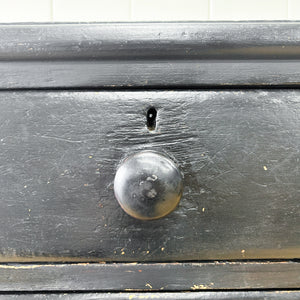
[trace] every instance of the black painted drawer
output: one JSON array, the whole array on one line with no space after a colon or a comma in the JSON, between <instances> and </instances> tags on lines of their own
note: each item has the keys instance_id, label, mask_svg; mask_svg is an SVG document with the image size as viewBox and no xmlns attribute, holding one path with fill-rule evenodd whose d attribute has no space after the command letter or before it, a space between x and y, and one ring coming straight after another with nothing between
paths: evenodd
<instances>
[{"instance_id":1,"label":"black painted drawer","mask_svg":"<svg viewBox=\"0 0 300 300\"><path fill-rule=\"evenodd\" d=\"M296 291L268 291L266 292L198 292L196 293L192 292L188 293L184 292L180 293L114 293L97 293L77 294L71 293L57 294L53 293L43 294L30 294L0 295L0 299L25 299L23 300L32 299L42 299L53 300L60 299L83 300L100 300L104 299L117 300L121 300L154 299L159 299L194 300L208 300L212 299L235 300L243 299L248 300L259 300L263 299L278 300L296 300L300 298L300 293Z\"/></svg>"},{"instance_id":2,"label":"black painted drawer","mask_svg":"<svg viewBox=\"0 0 300 300\"><path fill-rule=\"evenodd\" d=\"M16 91L0 93L0 139L0 183L1 187L0 216L0 261L142 261L176 261L242 259L285 259L300 258L300 218L299 213L300 171L299 167L300 151L300 94L298 90L287 89L281 90L151 91L87 92L65 91ZM184 194L176 210L165 218L153 221L140 221L132 218L124 213L114 198L113 181L117 166L124 157L144 149L159 150L174 158L184 175ZM149 107L155 107L158 113L156 130L148 131L146 124L146 112Z\"/></svg>"}]
</instances>

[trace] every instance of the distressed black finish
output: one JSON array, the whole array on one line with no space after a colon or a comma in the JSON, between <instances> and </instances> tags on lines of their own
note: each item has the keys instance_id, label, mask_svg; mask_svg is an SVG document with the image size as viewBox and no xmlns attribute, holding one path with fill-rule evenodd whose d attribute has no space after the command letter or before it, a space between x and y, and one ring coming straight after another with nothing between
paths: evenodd
<instances>
[{"instance_id":1,"label":"distressed black finish","mask_svg":"<svg viewBox=\"0 0 300 300\"><path fill-rule=\"evenodd\" d=\"M1 261L166 261L280 258L285 259L300 257L300 229L299 202L300 180L299 162L300 134L300 92L295 90L250 90L228 91L137 92L0 92L0 164L1 168L0 181L0 243ZM114 196L113 181L119 162L130 154L146 149L157 150L170 156L176 161L184 175L184 193L177 209L163 219L145 222L133 219L120 208ZM148 107L157 108L157 130L149 131L145 123Z\"/></svg>"},{"instance_id":2,"label":"distressed black finish","mask_svg":"<svg viewBox=\"0 0 300 300\"><path fill-rule=\"evenodd\" d=\"M126 300L149 299L185 300L213 300L215 299L220 300L238 300L242 299L247 300L299 300L300 296L300 291L275 291L245 292L237 291L235 292L184 292L162 293L121 293L58 293L36 294L10 294L0 295L0 299L20 299L25 300L30 299L41 299L54 300L61 299L68 300L66 299L75 300L100 300L104 299L117 300Z\"/></svg>"},{"instance_id":3,"label":"distressed black finish","mask_svg":"<svg viewBox=\"0 0 300 300\"><path fill-rule=\"evenodd\" d=\"M300 284L300 90L300 22L224 22L214 23L185 22L181 23L25 24L0 25L0 143L0 299L154 299L298 299ZM178 208L163 219L147 221L137 220L123 212L114 196L114 177L124 158L145 150L157 151L170 158L183 173L184 194Z\"/></svg>"},{"instance_id":4,"label":"distressed black finish","mask_svg":"<svg viewBox=\"0 0 300 300\"><path fill-rule=\"evenodd\" d=\"M34 25L28 24L0 25L0 72L5 75L0 77L0 89L25 88L91 88L108 87L112 88L127 87L169 87L210 86L265 85L269 86L284 85L299 85L300 79L300 29L299 22L236 22L186 23L140 23L44 24Z\"/></svg>"},{"instance_id":5,"label":"distressed black finish","mask_svg":"<svg viewBox=\"0 0 300 300\"><path fill-rule=\"evenodd\" d=\"M192 59L267 59L275 60L280 59L300 59L299 31L299 22L295 21L278 22L262 21L255 21L251 22L169 22L127 23L52 24L17 24L1 25L0 29L1 41L0 60L56 60L63 59L70 60L99 59L103 60L142 59L184 59L188 56Z\"/></svg>"},{"instance_id":6,"label":"distressed black finish","mask_svg":"<svg viewBox=\"0 0 300 300\"><path fill-rule=\"evenodd\" d=\"M218 290L234 290L292 289L299 288L300 284L300 263L284 261L282 262L226 262L204 263L173 263L161 264L157 263L141 264L126 264L122 263L112 264L46 264L42 265L34 264L13 264L0 265L0 291L10 291L14 292L29 291L125 291L131 292L144 290L150 292Z\"/></svg>"}]
</instances>

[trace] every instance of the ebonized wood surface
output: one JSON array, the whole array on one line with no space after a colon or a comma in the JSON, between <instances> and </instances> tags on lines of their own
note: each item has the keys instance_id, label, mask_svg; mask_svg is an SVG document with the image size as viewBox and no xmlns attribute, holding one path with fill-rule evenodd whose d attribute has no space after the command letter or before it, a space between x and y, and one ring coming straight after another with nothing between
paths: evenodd
<instances>
[{"instance_id":1,"label":"ebonized wood surface","mask_svg":"<svg viewBox=\"0 0 300 300\"><path fill-rule=\"evenodd\" d=\"M221 91L136 92L76 92L64 91L0 92L0 101L0 260L4 262L45 261L174 261L242 259L292 259L300 257L300 222L299 209L300 173L299 169L300 147L300 90L241 90ZM123 212L113 195L113 182L116 169L121 160L127 156L143 149L150 149L164 152L174 158L184 175L184 194L178 208L166 218L153 221L138 221ZM146 112L149 107L157 108L157 128L150 132L146 126Z\"/></svg>"},{"instance_id":2,"label":"ebonized wood surface","mask_svg":"<svg viewBox=\"0 0 300 300\"><path fill-rule=\"evenodd\" d=\"M0 89L26 88L89 88L108 87L112 88L127 87L169 87L210 86L266 85L270 86L283 85L300 85L300 22L194 22L184 23L106 23L76 24L12 24L0 26L0 72L5 75L0 77Z\"/></svg>"},{"instance_id":3,"label":"ebonized wood surface","mask_svg":"<svg viewBox=\"0 0 300 300\"><path fill-rule=\"evenodd\" d=\"M244 292L238 291L236 292L184 292L162 293L75 293L58 293L36 294L10 294L0 295L0 299L22 299L26 300L29 299L43 299L55 300L59 299L84 300L100 300L104 299L117 300L126 300L149 299L195 300L215 300L213 299L222 300L238 300L242 299L247 300L298 300L300 297L300 291L278 291Z\"/></svg>"},{"instance_id":4,"label":"ebonized wood surface","mask_svg":"<svg viewBox=\"0 0 300 300\"><path fill-rule=\"evenodd\" d=\"M296 262L284 261L280 262L232 262L198 263L157 263L139 264L135 263L83 264L78 263L70 264L0 264L0 291L16 291L20 292L25 291L123 291L131 292L138 291L158 292L179 291L224 290L294 289L300 287L300 264Z\"/></svg>"}]
</instances>

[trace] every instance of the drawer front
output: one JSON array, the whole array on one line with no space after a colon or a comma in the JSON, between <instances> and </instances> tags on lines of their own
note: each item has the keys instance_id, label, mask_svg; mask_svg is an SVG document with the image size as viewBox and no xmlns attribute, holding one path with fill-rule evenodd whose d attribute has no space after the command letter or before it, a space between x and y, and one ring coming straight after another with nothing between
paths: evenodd
<instances>
[{"instance_id":1,"label":"drawer front","mask_svg":"<svg viewBox=\"0 0 300 300\"><path fill-rule=\"evenodd\" d=\"M300 186L300 92L295 90L274 90L220 91L193 91L81 92L69 91L1 92L0 131L0 245L1 261L152 261L283 258L300 258L300 218L299 214ZM114 197L113 184L116 169L125 157L144 149L163 152L175 160L184 176L184 190L182 199L174 212L159 220L143 221L132 218L123 211ZM149 106L157 109L156 130L147 130L146 117Z\"/></svg>"},{"instance_id":2,"label":"drawer front","mask_svg":"<svg viewBox=\"0 0 300 300\"><path fill-rule=\"evenodd\" d=\"M20 299L25 300L38 299L55 300L59 299L70 300L119 300L126 300L130 299L134 300L141 299L162 299L168 300L172 299L183 300L239 300L241 299L246 300L259 300L263 299L278 300L298 300L300 296L300 292L294 291L275 291L267 292L261 291L263 292L198 292L189 293L185 292L179 293L114 293L82 293L78 294L74 293L67 293L59 294L61 293L33 294L20 294L0 295L0 300L11 300Z\"/></svg>"},{"instance_id":3,"label":"drawer front","mask_svg":"<svg viewBox=\"0 0 300 300\"><path fill-rule=\"evenodd\" d=\"M272 261L266 262L244 261L234 262L198 262L148 263L57 263L53 264L33 263L20 263L0 264L0 292L25 292L31 291L42 292L47 291L58 292L66 291L79 292L107 292L126 291L135 292L139 291L148 292L163 292L202 291L241 290L245 291L299 289L300 283L300 270L299 263L291 261Z\"/></svg>"}]
</instances>

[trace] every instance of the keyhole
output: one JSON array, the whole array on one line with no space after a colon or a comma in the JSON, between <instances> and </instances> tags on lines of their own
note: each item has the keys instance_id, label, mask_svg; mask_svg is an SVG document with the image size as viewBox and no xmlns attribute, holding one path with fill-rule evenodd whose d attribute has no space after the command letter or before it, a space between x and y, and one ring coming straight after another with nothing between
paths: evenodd
<instances>
[{"instance_id":1,"label":"keyhole","mask_svg":"<svg viewBox=\"0 0 300 300\"><path fill-rule=\"evenodd\" d=\"M148 130L155 130L156 126L156 124L157 110L153 107L152 107L148 109L147 114L147 126Z\"/></svg>"}]
</instances>

